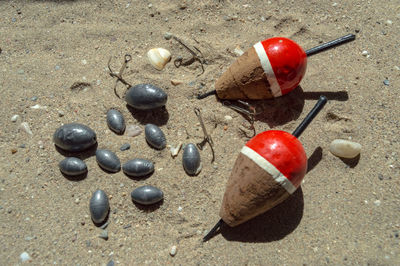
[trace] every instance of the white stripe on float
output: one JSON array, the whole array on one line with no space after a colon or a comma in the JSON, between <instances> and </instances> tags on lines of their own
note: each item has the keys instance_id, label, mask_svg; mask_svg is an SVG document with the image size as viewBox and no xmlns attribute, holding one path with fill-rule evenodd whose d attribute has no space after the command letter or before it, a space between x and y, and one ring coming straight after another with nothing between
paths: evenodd
<instances>
[{"instance_id":1,"label":"white stripe on float","mask_svg":"<svg viewBox=\"0 0 400 266\"><path fill-rule=\"evenodd\" d=\"M275 75L268 57L263 46L261 42L259 42L254 45L254 47L259 58L260 62L265 74L266 74L269 83L270 83L272 94L274 97L278 97L282 95L282 93L278 82Z\"/></svg>"},{"instance_id":2,"label":"white stripe on float","mask_svg":"<svg viewBox=\"0 0 400 266\"><path fill-rule=\"evenodd\" d=\"M252 149L246 146L244 146L240 152L246 156L272 176L276 182L278 182L281 186L285 188L288 193L291 194L296 190L296 187L273 165L267 160Z\"/></svg>"}]
</instances>

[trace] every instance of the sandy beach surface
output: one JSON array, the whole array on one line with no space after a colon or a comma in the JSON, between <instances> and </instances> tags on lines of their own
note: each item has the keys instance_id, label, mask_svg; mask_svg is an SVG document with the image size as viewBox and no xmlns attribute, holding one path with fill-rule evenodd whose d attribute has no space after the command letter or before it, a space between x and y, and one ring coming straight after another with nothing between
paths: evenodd
<instances>
[{"instance_id":1,"label":"sandy beach surface","mask_svg":"<svg viewBox=\"0 0 400 266\"><path fill-rule=\"evenodd\" d=\"M400 103L400 3L396 1L232 1L146 1L10 1L2 0L0 4L0 150L0 264L67 265L194 265L400 265L400 162L399 157ZM225 106L213 96L199 101L195 96L213 89L215 82L236 58L235 48L246 50L258 41L277 36L289 37L306 49L350 33L357 35L355 41L308 58L307 71L299 87L289 94L276 99L249 102L260 110L255 122L256 133L274 129L292 132L322 95L327 95L328 103L300 138L309 159L309 170L300 188L288 199L271 210L236 228L226 228L204 244L201 239L219 219L219 212L227 181L239 152L252 134L245 116ZM83 123L97 132L98 148L113 150L123 163L134 158L147 158L155 163L155 173L144 179L129 178L123 172L107 173L100 168L93 153L81 154L88 168L87 177L77 180L61 175L58 164L65 156L55 149L53 134L58 127L71 122ZM111 107L120 110L128 125L138 125L143 129L147 123L157 124L165 133L169 146L203 141L203 133L194 110L200 108L205 125L214 142L215 163L208 143L201 152L202 170L197 176L188 176L182 166L182 151L173 159L168 148L160 151L150 148L142 133L138 136L116 135L106 125L106 113ZM161 88L169 95L165 109L145 112L133 110L113 93L115 79L109 75L107 64L110 58L113 71L119 71L126 53L133 57L122 76L129 84L151 83ZM103 189L111 199L107 241L98 236L105 232L93 224L89 210L89 200L96 189ZM163 203L147 208L137 207L129 197L132 190L143 185L154 185L164 192ZM360 157L354 160L343 160L329 153L329 143L337 138L350 139L363 145ZM172 52L172 60L161 72L149 65L146 54L148 49L162 47ZM177 57L190 58L191 54L167 33L174 35L191 48L198 47L205 59L203 75L199 61L177 68L172 63ZM117 92L123 96L126 87L118 82ZM21 122L29 125L32 134L21 128ZM132 147L122 152L120 147L127 142ZM176 246L176 256L170 256L172 246Z\"/></svg>"}]
</instances>

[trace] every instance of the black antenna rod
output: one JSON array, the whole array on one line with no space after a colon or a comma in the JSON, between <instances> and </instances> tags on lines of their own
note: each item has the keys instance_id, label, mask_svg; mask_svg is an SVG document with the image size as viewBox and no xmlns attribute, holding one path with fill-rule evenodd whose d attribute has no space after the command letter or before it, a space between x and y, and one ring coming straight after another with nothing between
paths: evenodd
<instances>
[{"instance_id":1,"label":"black antenna rod","mask_svg":"<svg viewBox=\"0 0 400 266\"><path fill-rule=\"evenodd\" d=\"M324 96L320 96L319 100L318 101L315 105L314 107L300 124L294 131L292 134L294 136L297 138L298 138L311 122L322 109L327 102L327 98Z\"/></svg>"},{"instance_id":2,"label":"black antenna rod","mask_svg":"<svg viewBox=\"0 0 400 266\"><path fill-rule=\"evenodd\" d=\"M208 241L211 237L215 235L216 231L223 225L226 223L221 219L220 219L212 229L208 232L206 236L203 237L203 242L204 242Z\"/></svg>"},{"instance_id":3,"label":"black antenna rod","mask_svg":"<svg viewBox=\"0 0 400 266\"><path fill-rule=\"evenodd\" d=\"M203 99L207 97L212 95L216 95L216 90L212 90L212 91L207 92L203 94L198 95L197 98L198 99Z\"/></svg>"},{"instance_id":4,"label":"black antenna rod","mask_svg":"<svg viewBox=\"0 0 400 266\"><path fill-rule=\"evenodd\" d=\"M344 36L326 43L324 43L313 48L306 50L306 52L305 52L308 57L326 50L340 45L351 41L355 40L356 36L353 34L349 34Z\"/></svg>"}]
</instances>

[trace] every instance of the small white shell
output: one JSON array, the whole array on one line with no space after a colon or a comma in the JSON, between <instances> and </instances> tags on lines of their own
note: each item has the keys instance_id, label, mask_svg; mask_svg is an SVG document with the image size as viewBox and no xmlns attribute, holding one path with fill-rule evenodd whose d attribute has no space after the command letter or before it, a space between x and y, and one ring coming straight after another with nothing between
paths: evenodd
<instances>
[{"instance_id":1,"label":"small white shell","mask_svg":"<svg viewBox=\"0 0 400 266\"><path fill-rule=\"evenodd\" d=\"M329 149L332 154L338 157L345 158L353 158L359 155L361 151L362 146L358 143L346 140L339 139L335 139L335 140L331 142L330 147Z\"/></svg>"},{"instance_id":2,"label":"small white shell","mask_svg":"<svg viewBox=\"0 0 400 266\"><path fill-rule=\"evenodd\" d=\"M20 129L22 130L31 136L33 135L33 134L28 123L26 122L22 122L20 125Z\"/></svg>"},{"instance_id":3,"label":"small white shell","mask_svg":"<svg viewBox=\"0 0 400 266\"><path fill-rule=\"evenodd\" d=\"M151 64L158 70L162 70L167 63L171 60L171 53L167 50L163 48L152 48L154 49L150 49L147 53L147 56Z\"/></svg>"},{"instance_id":4,"label":"small white shell","mask_svg":"<svg viewBox=\"0 0 400 266\"><path fill-rule=\"evenodd\" d=\"M237 45L234 50L234 53L238 56L240 56L244 54L244 53L240 46L238 45Z\"/></svg>"},{"instance_id":5,"label":"small white shell","mask_svg":"<svg viewBox=\"0 0 400 266\"><path fill-rule=\"evenodd\" d=\"M175 158L178 154L182 146L182 142L178 142L180 143L175 147L172 147L171 145L170 150L172 158Z\"/></svg>"},{"instance_id":6,"label":"small white shell","mask_svg":"<svg viewBox=\"0 0 400 266\"><path fill-rule=\"evenodd\" d=\"M141 134L143 130L142 129L140 126L134 125L130 125L126 126L125 134L129 137L135 137Z\"/></svg>"},{"instance_id":7,"label":"small white shell","mask_svg":"<svg viewBox=\"0 0 400 266\"><path fill-rule=\"evenodd\" d=\"M14 122L16 122L20 116L16 114L17 115L13 115L11 118L11 121Z\"/></svg>"}]
</instances>

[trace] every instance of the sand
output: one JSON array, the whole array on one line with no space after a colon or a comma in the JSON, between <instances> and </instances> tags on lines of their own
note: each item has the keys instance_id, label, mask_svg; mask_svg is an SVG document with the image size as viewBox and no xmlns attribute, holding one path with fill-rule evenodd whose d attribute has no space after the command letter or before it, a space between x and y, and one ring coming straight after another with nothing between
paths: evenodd
<instances>
[{"instance_id":1,"label":"sand","mask_svg":"<svg viewBox=\"0 0 400 266\"><path fill-rule=\"evenodd\" d=\"M210 1L0 1L0 89L1 139L0 182L0 261L2 265L21 264L20 255L34 265L105 265L110 262L123 265L205 264L240 265L312 265L335 264L391 265L400 264L399 234L400 174L399 148L400 86L399 35L400 29L400 7L398 1ZM290 37L306 49L349 33L357 34L356 41L311 57L301 87L280 99L251 102L261 110L255 122L257 133L273 128L292 132L313 106L321 94L326 95L330 101L300 138L309 158L309 170L300 189L291 197L270 211L236 228L226 228L206 243L201 242L202 237L219 219L218 215L226 183L240 150L248 139L239 128L250 125L244 116L224 106L213 97L197 100L196 95L213 89L215 81L237 57L233 52L237 45L246 50L260 40L276 36ZM140 156L153 161L157 170L147 179L130 179L121 172L111 174L99 169L94 156L84 156L89 170L86 178L77 181L66 178L59 172L58 163L65 157L55 149L51 136L60 125L77 121L91 127L98 135L98 147L113 150L123 162ZM215 162L211 164L211 150L207 144L201 152L203 168L198 176L186 176L181 163L182 152L173 160L168 149L157 151L147 145L143 133L136 137L118 136L107 128L105 114L109 108L119 108L129 125L157 124L162 128L170 145L202 142L203 134L193 107L200 107L207 128L214 142ZM130 84L151 83L163 88L169 94L165 112L134 112L112 92L115 81L108 73L107 64L110 57L112 70L119 71L126 53L133 56L123 76ZM198 62L178 68L171 62L160 72L147 62L146 52L155 46L171 50L173 61L178 55L188 59L191 55L173 39L164 39L165 32L172 33L188 45L200 49L206 61L204 75ZM92 223L88 207L91 194L97 189L103 189L110 197L110 212L107 241L98 237L103 232ZM151 208L139 208L130 200L130 192L141 185L152 185L161 189L165 196L163 203ZM355 160L342 160L329 153L329 143L336 138L350 139L363 145L361 156ZM32 136L18 129L22 121L29 124ZM127 152L118 150L125 142L132 146ZM122 95L126 87L119 83L116 91ZM176 255L172 257L169 253L172 246L176 246ZM173 86L170 80L181 81L181 85ZM13 115L20 115L16 122L10 121ZM73 89L77 81L85 85ZM233 120L225 121L225 116L231 116Z\"/></svg>"}]
</instances>

